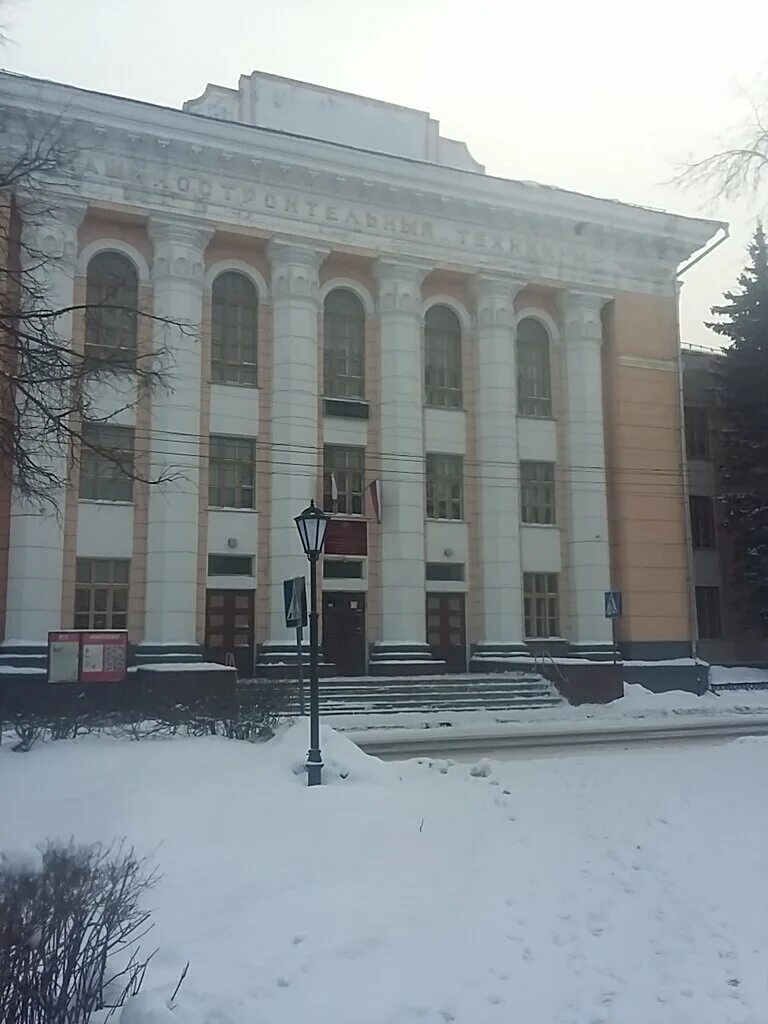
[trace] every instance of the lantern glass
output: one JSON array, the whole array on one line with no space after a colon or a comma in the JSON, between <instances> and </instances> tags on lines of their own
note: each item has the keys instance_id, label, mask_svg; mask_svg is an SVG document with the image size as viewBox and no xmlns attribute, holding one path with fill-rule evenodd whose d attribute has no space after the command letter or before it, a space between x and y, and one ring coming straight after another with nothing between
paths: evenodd
<instances>
[{"instance_id":1,"label":"lantern glass","mask_svg":"<svg viewBox=\"0 0 768 1024\"><path fill-rule=\"evenodd\" d=\"M314 501L310 501L310 506L303 511L295 520L304 552L309 559L317 559L323 550L328 519L326 515L314 505Z\"/></svg>"}]
</instances>

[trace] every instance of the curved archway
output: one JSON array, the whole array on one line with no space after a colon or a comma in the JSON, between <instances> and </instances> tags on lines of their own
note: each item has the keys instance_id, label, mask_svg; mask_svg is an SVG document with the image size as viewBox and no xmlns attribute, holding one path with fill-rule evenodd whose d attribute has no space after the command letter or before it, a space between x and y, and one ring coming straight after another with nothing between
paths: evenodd
<instances>
[{"instance_id":1,"label":"curved archway","mask_svg":"<svg viewBox=\"0 0 768 1024\"><path fill-rule=\"evenodd\" d=\"M331 398L343 398L361 400L365 398L365 310L359 297L348 288L339 287L332 290L326 295L324 302L323 333L323 380L324 396Z\"/></svg>"},{"instance_id":2,"label":"curved archway","mask_svg":"<svg viewBox=\"0 0 768 1024\"><path fill-rule=\"evenodd\" d=\"M460 321L455 311L445 304L434 304L426 310L424 325L424 380L426 405L437 408L460 409L463 401L462 388L462 330Z\"/></svg>"},{"instance_id":3,"label":"curved archway","mask_svg":"<svg viewBox=\"0 0 768 1024\"><path fill-rule=\"evenodd\" d=\"M238 270L225 270L213 280L211 292L211 378L214 383L235 384L255 387L258 383L257 361L258 351L258 292L252 279Z\"/></svg>"},{"instance_id":4,"label":"curved archway","mask_svg":"<svg viewBox=\"0 0 768 1024\"><path fill-rule=\"evenodd\" d=\"M135 359L137 344L138 272L133 262L123 253L111 250L102 250L92 257L87 265L86 280L85 346L86 354L99 359Z\"/></svg>"},{"instance_id":5,"label":"curved archway","mask_svg":"<svg viewBox=\"0 0 768 1024\"><path fill-rule=\"evenodd\" d=\"M523 416L542 418L549 418L552 414L552 401L549 332L543 322L534 316L525 316L518 324L517 329L518 413Z\"/></svg>"}]
</instances>

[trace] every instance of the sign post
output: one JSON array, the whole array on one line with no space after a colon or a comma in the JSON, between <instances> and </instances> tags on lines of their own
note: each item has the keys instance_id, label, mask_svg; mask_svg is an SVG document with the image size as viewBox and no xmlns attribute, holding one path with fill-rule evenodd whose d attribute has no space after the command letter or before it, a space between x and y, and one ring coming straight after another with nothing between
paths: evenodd
<instances>
[{"instance_id":1,"label":"sign post","mask_svg":"<svg viewBox=\"0 0 768 1024\"><path fill-rule=\"evenodd\" d=\"M300 713L303 717L306 713L304 685L303 656L302 645L303 629L307 624L307 607L305 581L305 577L297 577L283 581L284 610L286 628L296 628L297 659L299 691Z\"/></svg>"},{"instance_id":2,"label":"sign post","mask_svg":"<svg viewBox=\"0 0 768 1024\"><path fill-rule=\"evenodd\" d=\"M611 620L612 628L613 656L613 660L614 666L617 662L616 621L622 614L622 591L608 591L604 593L604 611L605 617Z\"/></svg>"}]
</instances>

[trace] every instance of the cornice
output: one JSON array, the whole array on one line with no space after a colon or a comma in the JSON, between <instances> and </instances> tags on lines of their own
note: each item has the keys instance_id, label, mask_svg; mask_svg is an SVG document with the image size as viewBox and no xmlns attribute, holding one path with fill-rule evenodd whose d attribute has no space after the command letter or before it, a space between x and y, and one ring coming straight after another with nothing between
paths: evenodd
<instances>
[{"instance_id":1,"label":"cornice","mask_svg":"<svg viewBox=\"0 0 768 1024\"><path fill-rule=\"evenodd\" d=\"M24 137L38 119L58 117L81 153L82 196L155 210L171 207L180 213L280 232L305 233L329 244L354 245L382 251L382 235L396 235L392 251L478 269L498 269L539 281L554 279L548 269L561 265L575 285L657 291L668 287L677 265L706 242L720 225L715 222L680 217L538 185L503 180L476 173L369 152L10 75L0 74L4 98L0 111L9 134ZM313 208L323 204L322 223L313 232ZM390 230L384 221L398 216L401 222ZM436 223L447 237L434 238Z\"/></svg>"}]
</instances>

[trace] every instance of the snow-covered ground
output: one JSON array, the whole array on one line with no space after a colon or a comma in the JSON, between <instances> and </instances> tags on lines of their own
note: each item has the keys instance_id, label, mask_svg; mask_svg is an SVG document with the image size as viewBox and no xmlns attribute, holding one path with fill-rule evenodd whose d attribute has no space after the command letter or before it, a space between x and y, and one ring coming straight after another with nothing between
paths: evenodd
<instances>
[{"instance_id":1,"label":"snow-covered ground","mask_svg":"<svg viewBox=\"0 0 768 1024\"><path fill-rule=\"evenodd\" d=\"M297 723L263 746L210 737L133 741L103 737L43 744L22 755L0 747L0 844L24 851L50 835L89 841L126 835L140 853L152 853L164 877L151 896L156 927L144 943L159 946L139 1001L124 1011L122 1024L279 1024L309 1020L319 1024L676 1024L764 1024L768 1017L768 825L765 817L768 740L743 740L720 746L468 765L433 762L383 763L364 755L344 737L324 729L327 786L307 790L301 768L307 741L305 726ZM187 960L190 969L172 1012L165 1005Z\"/></svg>"},{"instance_id":2,"label":"snow-covered ground","mask_svg":"<svg viewBox=\"0 0 768 1024\"><path fill-rule=\"evenodd\" d=\"M426 712L382 713L326 716L326 722L338 730L357 732L370 729L419 729L452 726L471 731L485 732L492 731L500 724L518 724L522 728L537 728L546 722L573 723L574 729L589 722L624 722L636 719L666 719L677 716L703 715L768 714L768 690L731 690L718 693L708 692L700 696L689 692L677 690L656 694L639 685L624 682L624 697L606 704L586 704L575 706L564 703L554 707L505 711ZM761 670L745 670L760 675L768 681L768 673ZM721 669L724 674L733 670ZM760 681L756 675L752 682Z\"/></svg>"}]
</instances>

